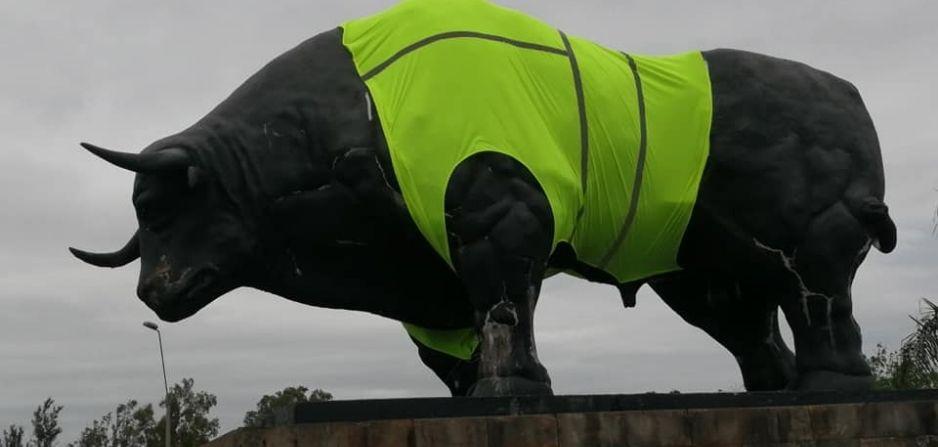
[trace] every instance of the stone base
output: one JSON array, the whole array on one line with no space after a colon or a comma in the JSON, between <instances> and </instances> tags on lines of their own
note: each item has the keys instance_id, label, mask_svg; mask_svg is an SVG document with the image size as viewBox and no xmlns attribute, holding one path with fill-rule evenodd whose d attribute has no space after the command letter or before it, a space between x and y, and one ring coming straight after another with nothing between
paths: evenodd
<instances>
[{"instance_id":1,"label":"stone base","mask_svg":"<svg viewBox=\"0 0 938 447\"><path fill-rule=\"evenodd\" d=\"M208 444L213 447L257 446L326 446L349 447L404 446L513 446L667 446L740 445L763 446L800 445L849 446L905 446L938 445L938 390L922 391L847 393L749 393L568 396L497 398L451 398L344 401L300 405L294 409L291 424L265 429L237 429Z\"/></svg>"}]
</instances>

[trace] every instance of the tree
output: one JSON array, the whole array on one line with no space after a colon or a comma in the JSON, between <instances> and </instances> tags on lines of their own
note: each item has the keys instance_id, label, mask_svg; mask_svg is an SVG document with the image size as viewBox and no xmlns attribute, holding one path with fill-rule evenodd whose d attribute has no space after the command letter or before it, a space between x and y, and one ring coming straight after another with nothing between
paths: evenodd
<instances>
[{"instance_id":1,"label":"tree","mask_svg":"<svg viewBox=\"0 0 938 447\"><path fill-rule=\"evenodd\" d=\"M114 421L110 429L112 445L116 446L151 445L155 438L154 434L156 423L154 419L154 411L151 404L138 407L137 401L131 400L124 404L118 405L115 411Z\"/></svg>"},{"instance_id":2,"label":"tree","mask_svg":"<svg viewBox=\"0 0 938 447\"><path fill-rule=\"evenodd\" d=\"M91 425L83 429L75 447L165 447L165 416L156 421L153 404L140 405L136 400L130 400L117 406L115 410L93 421ZM212 394L194 389L194 379L188 378L179 383L173 385L169 394L172 445L182 447L198 446L206 443L217 435L220 426L218 418L209 418L210 409L216 405L218 399ZM167 403L165 399L159 405L165 409Z\"/></svg>"},{"instance_id":3,"label":"tree","mask_svg":"<svg viewBox=\"0 0 938 447\"><path fill-rule=\"evenodd\" d=\"M12 424L2 432L2 439L0 439L0 447L24 447L24 431L23 427Z\"/></svg>"},{"instance_id":4,"label":"tree","mask_svg":"<svg viewBox=\"0 0 938 447\"><path fill-rule=\"evenodd\" d=\"M181 447L199 446L206 443L218 434L220 424L218 419L209 417L210 410L217 404L216 396L207 392L194 390L194 379L186 378L179 384L174 384L170 390L170 402L171 440L173 445ZM161 446L165 444L165 414L156 424L154 430L155 445ZM166 405L165 398L159 405L165 409Z\"/></svg>"},{"instance_id":5,"label":"tree","mask_svg":"<svg viewBox=\"0 0 938 447\"><path fill-rule=\"evenodd\" d=\"M105 447L110 446L109 432L108 428L111 424L112 414L108 413L99 420L97 419L92 422L92 426L84 428L80 434L76 447Z\"/></svg>"},{"instance_id":6,"label":"tree","mask_svg":"<svg viewBox=\"0 0 938 447\"><path fill-rule=\"evenodd\" d=\"M156 425L153 408L150 403L140 407L135 399L119 405L114 412L110 412L99 419L93 421L91 426L84 429L81 433L77 446L82 447L141 447L158 445L155 431Z\"/></svg>"},{"instance_id":7,"label":"tree","mask_svg":"<svg viewBox=\"0 0 938 447\"><path fill-rule=\"evenodd\" d=\"M316 389L312 391L307 395L308 388L302 386L288 387L271 395L264 395L257 404L257 409L246 412L243 424L247 427L270 427L276 424L278 413L293 407L295 404L307 402L318 402L329 401L333 399L332 394L320 389Z\"/></svg>"},{"instance_id":8,"label":"tree","mask_svg":"<svg viewBox=\"0 0 938 447\"><path fill-rule=\"evenodd\" d=\"M49 447L53 446L55 439L58 437L62 430L58 423L58 416L64 406L56 406L53 399L49 397L35 410L31 421L33 429L33 441L36 447Z\"/></svg>"},{"instance_id":9,"label":"tree","mask_svg":"<svg viewBox=\"0 0 938 447\"><path fill-rule=\"evenodd\" d=\"M924 306L917 317L910 316L916 325L915 331L903 339L898 350L890 352L883 345L877 345L877 353L868 359L874 376L874 387L878 389L909 389L938 388L938 306L929 300L921 299Z\"/></svg>"},{"instance_id":10,"label":"tree","mask_svg":"<svg viewBox=\"0 0 938 447\"><path fill-rule=\"evenodd\" d=\"M83 429L75 447L165 447L165 416L156 421L153 404L140 405L136 400L129 400ZM218 419L209 417L210 409L216 405L218 399L212 394L194 389L194 379L188 378L179 383L173 385L169 394L172 445L182 447L198 446L206 443L217 435L220 425ZM159 405L165 409L167 403L165 399Z\"/></svg>"}]
</instances>

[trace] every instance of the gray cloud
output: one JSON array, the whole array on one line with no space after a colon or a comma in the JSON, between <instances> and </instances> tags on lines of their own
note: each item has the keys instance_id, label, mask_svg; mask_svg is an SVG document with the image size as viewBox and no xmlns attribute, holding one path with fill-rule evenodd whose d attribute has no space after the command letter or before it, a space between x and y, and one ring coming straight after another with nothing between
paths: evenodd
<instances>
[{"instance_id":1,"label":"gray cloud","mask_svg":"<svg viewBox=\"0 0 938 447\"><path fill-rule=\"evenodd\" d=\"M0 2L0 131L6 142L0 156L0 301L0 423L27 423L30 411L48 394L64 405L65 440L73 440L84 425L129 397L156 403L162 394L156 338L139 323L155 317L134 297L136 266L114 271L95 270L68 257L65 246L118 247L135 226L129 199L132 176L92 159L76 146L86 140L126 150L139 150L151 141L190 125L271 58L316 33L389 5L390 1L307 2L175 1L150 3L92 0L81 2ZM894 345L913 325L905 316L916 309L916 300L938 290L934 209L938 201L938 138L935 133L938 65L931 57L938 35L933 23L938 7L927 1L741 2L647 2L514 0L500 3L529 12L568 31L613 47L640 53L674 52L694 48L735 47L803 61L853 81L861 91L879 129L887 173L887 201L900 228L900 248L890 256L873 253L859 273L854 290L856 317L864 329L867 351L878 341ZM341 399L408 396L443 396L445 390L423 366L397 323L366 314L304 307L260 292L245 290L229 294L192 319L164 327L170 380L193 376L198 386L218 394L224 430L231 429L262 394L293 384L327 388ZM741 380L730 355L700 331L684 323L647 289L640 292L638 308L623 310L614 290L567 278L548 280L537 317L538 348L559 393L585 393L739 389Z\"/></svg>"}]
</instances>

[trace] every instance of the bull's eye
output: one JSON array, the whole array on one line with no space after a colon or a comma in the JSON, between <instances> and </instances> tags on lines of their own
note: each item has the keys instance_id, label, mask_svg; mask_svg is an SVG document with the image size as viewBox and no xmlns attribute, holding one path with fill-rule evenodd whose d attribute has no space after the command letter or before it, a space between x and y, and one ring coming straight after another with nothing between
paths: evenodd
<instances>
[{"instance_id":1,"label":"bull's eye","mask_svg":"<svg viewBox=\"0 0 938 447\"><path fill-rule=\"evenodd\" d=\"M191 194L186 181L185 173L175 173L171 175L150 176L146 175L139 176L137 181L132 199L136 212L140 228L154 231L166 227L174 218Z\"/></svg>"},{"instance_id":2,"label":"bull's eye","mask_svg":"<svg viewBox=\"0 0 938 447\"><path fill-rule=\"evenodd\" d=\"M135 204L138 220L141 227L151 231L160 229L170 222L172 217L172 208L155 200L140 200Z\"/></svg>"}]
</instances>

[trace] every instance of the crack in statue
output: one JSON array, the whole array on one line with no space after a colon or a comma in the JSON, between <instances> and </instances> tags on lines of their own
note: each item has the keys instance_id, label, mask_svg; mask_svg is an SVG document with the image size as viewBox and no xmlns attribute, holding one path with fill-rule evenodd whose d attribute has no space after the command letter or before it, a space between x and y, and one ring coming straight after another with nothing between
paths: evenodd
<instances>
[{"instance_id":1,"label":"crack in statue","mask_svg":"<svg viewBox=\"0 0 938 447\"><path fill-rule=\"evenodd\" d=\"M477 0L442 2L413 0L316 36L272 61L192 127L152 143L139 154L118 152L83 143L84 148L114 165L137 172L132 198L140 227L123 248L112 253L71 252L97 267L119 267L141 258L138 297L165 321L183 320L234 288L253 287L308 305L370 312L403 322L423 361L458 395L550 394L550 378L536 355L532 319L543 278L561 271L616 287L626 307L634 305L636 291L646 283L685 320L705 331L735 356L748 390L865 388L871 373L862 355L860 331L852 316L850 286L871 243L885 253L896 247L896 230L885 205L882 161L874 127L856 89L849 82L799 63L736 50L716 50L656 58L619 53L566 34L517 12ZM777 309L781 308L794 335L795 354L779 336Z\"/></svg>"}]
</instances>

